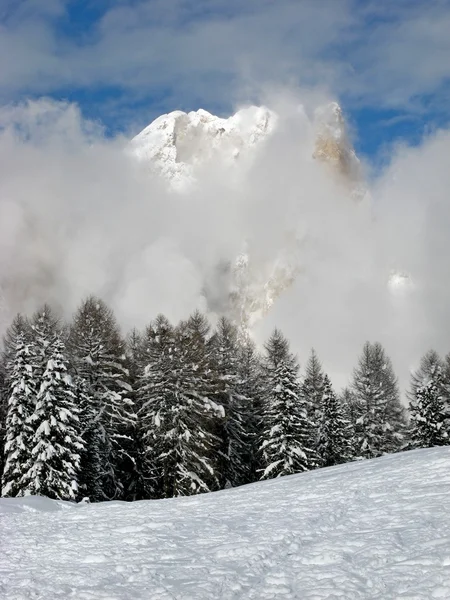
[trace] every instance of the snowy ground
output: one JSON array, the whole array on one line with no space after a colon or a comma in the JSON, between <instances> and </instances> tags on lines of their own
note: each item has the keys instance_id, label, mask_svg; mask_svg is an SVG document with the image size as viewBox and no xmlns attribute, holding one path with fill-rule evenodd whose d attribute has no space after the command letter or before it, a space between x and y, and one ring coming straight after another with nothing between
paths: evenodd
<instances>
[{"instance_id":1,"label":"snowy ground","mask_svg":"<svg viewBox=\"0 0 450 600\"><path fill-rule=\"evenodd\" d=\"M450 448L408 452L395 456L323 470L203 496L163 501L75 506L39 498L0 500L0 600L74 599L78 600L239 599L294 598L304 600L362 599L385 600L450 599Z\"/></svg>"}]
</instances>

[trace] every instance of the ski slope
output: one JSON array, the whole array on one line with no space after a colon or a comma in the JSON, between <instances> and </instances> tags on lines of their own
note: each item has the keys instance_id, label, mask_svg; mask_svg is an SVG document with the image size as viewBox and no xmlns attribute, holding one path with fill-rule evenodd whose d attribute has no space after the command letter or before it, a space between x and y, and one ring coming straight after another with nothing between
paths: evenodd
<instances>
[{"instance_id":1,"label":"ski slope","mask_svg":"<svg viewBox=\"0 0 450 600\"><path fill-rule=\"evenodd\" d=\"M345 465L202 496L162 501L143 501L130 504L113 502L96 505L73 505L36 497L0 500L0 599L5 600L95 600L254 599L349 600L356 599L389 600L450 599L450 448L414 451L365 462Z\"/></svg>"}]
</instances>

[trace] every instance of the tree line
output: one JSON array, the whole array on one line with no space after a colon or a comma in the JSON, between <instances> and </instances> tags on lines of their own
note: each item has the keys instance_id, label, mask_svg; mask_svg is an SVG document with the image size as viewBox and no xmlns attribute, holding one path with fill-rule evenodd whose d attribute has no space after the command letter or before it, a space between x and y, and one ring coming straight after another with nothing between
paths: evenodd
<instances>
[{"instance_id":1,"label":"tree line","mask_svg":"<svg viewBox=\"0 0 450 600\"><path fill-rule=\"evenodd\" d=\"M261 352L226 318L220 319L214 330L200 311L174 326L161 314L142 332L134 330L124 339L111 309L100 299L91 296L82 303L70 324L62 323L47 305L29 318L18 314L6 333L0 365L0 467L2 496L44 495L55 499L78 500L87 496L91 501L165 498L202 493L414 448L449 444L450 358L442 360L435 351L427 352L412 379L409 412L402 406L398 384L391 362L381 344L366 342L348 387L337 394L313 349L302 377L288 341L278 329L274 331Z\"/></svg>"}]
</instances>

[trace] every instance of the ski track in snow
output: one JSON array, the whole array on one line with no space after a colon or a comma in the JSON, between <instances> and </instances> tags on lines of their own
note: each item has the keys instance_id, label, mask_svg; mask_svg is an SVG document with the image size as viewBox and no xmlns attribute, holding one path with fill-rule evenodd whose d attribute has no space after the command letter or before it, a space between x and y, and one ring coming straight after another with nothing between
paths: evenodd
<instances>
[{"instance_id":1,"label":"ski track in snow","mask_svg":"<svg viewBox=\"0 0 450 600\"><path fill-rule=\"evenodd\" d=\"M254 599L349 600L416 600L440 598L450 599L450 448L417 451L312 472L202 496L170 500L74 505L36 497L0 500L0 600L55 600L59 599L94 600Z\"/></svg>"}]
</instances>

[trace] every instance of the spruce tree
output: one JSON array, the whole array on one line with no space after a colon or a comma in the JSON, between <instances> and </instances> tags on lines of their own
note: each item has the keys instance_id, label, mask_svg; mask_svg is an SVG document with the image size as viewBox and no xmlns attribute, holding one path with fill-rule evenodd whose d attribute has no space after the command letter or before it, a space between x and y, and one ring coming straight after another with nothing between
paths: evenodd
<instances>
[{"instance_id":1,"label":"spruce tree","mask_svg":"<svg viewBox=\"0 0 450 600\"><path fill-rule=\"evenodd\" d=\"M177 461L176 447L178 441L174 438L172 416L177 411L179 382L179 367L177 368L177 353L174 330L168 320L161 314L146 330L143 342L145 362L137 386L138 424L143 447L142 468L146 498L167 498L173 496Z\"/></svg>"},{"instance_id":2,"label":"spruce tree","mask_svg":"<svg viewBox=\"0 0 450 600\"><path fill-rule=\"evenodd\" d=\"M415 398L410 404L411 419L410 426L410 430L411 446L417 448L423 448L446 445L450 443L448 432L448 425L444 399L443 394L443 380L442 369L439 364L435 363L430 368L427 379L422 381L415 390ZM413 378L413 385L418 382L417 378Z\"/></svg>"},{"instance_id":3,"label":"spruce tree","mask_svg":"<svg viewBox=\"0 0 450 600\"><path fill-rule=\"evenodd\" d=\"M306 370L302 388L305 399L308 402L310 415L314 420L318 421L321 417L322 398L324 389L324 374L322 366L314 349L312 349L310 356L306 365Z\"/></svg>"},{"instance_id":4,"label":"spruce tree","mask_svg":"<svg viewBox=\"0 0 450 600\"><path fill-rule=\"evenodd\" d=\"M257 354L254 343L247 337L240 339L239 348L239 353L238 373L239 377L238 392L244 400L243 412L247 442L247 450L243 458L243 462L248 462L248 469L247 473L249 478L245 483L256 482L260 477L260 471L262 467L259 446L263 428L263 393L261 377L261 367L260 356Z\"/></svg>"},{"instance_id":5,"label":"spruce tree","mask_svg":"<svg viewBox=\"0 0 450 600\"><path fill-rule=\"evenodd\" d=\"M132 400L136 419L130 430L129 434L132 440L128 448L128 454L133 468L125 475L124 484L124 500L136 500L147 499L153 496L149 486L146 471L147 467L145 453L145 446L143 438L143 429L139 420L141 409L139 390L141 378L146 364L146 337L134 328L126 337L126 354L125 365L127 372L126 380L129 386L128 397Z\"/></svg>"},{"instance_id":6,"label":"spruce tree","mask_svg":"<svg viewBox=\"0 0 450 600\"><path fill-rule=\"evenodd\" d=\"M37 393L36 382L34 378L35 362L30 346L25 342L25 337L23 333L19 333L16 340L13 356L11 346L10 362L8 366L8 371L9 394L6 418L5 437L5 462L2 483L2 496L23 496L29 493L28 483L24 477L31 454L33 434L34 433L31 418L35 409Z\"/></svg>"},{"instance_id":7,"label":"spruce tree","mask_svg":"<svg viewBox=\"0 0 450 600\"><path fill-rule=\"evenodd\" d=\"M31 443L31 453L24 465L24 477L28 492L34 495L44 495L54 499L75 500L78 489L78 479L80 464L80 453L85 446L79 435L79 419L74 386L67 372L67 361L63 354L64 346L60 338L56 337L49 345L52 349L38 393L34 412L29 419L33 432Z\"/></svg>"},{"instance_id":8,"label":"spruce tree","mask_svg":"<svg viewBox=\"0 0 450 600\"><path fill-rule=\"evenodd\" d=\"M320 460L322 466L327 467L346 462L350 456L350 451L348 435L349 423L345 418L342 406L332 388L331 383L327 375L325 375L323 381L321 408L320 410L321 420L319 424L317 450Z\"/></svg>"},{"instance_id":9,"label":"spruce tree","mask_svg":"<svg viewBox=\"0 0 450 600\"><path fill-rule=\"evenodd\" d=\"M318 466L318 458L316 452L310 446L313 426L307 415L307 404L303 396L298 378L299 367L295 358L290 352L288 342L279 331L275 330L265 347L266 351L266 359L264 365L264 405L263 420L264 426L260 443L260 451L264 468L261 479L268 479L309 470Z\"/></svg>"},{"instance_id":10,"label":"spruce tree","mask_svg":"<svg viewBox=\"0 0 450 600\"><path fill-rule=\"evenodd\" d=\"M134 463L129 451L132 445L132 434L136 419L133 411L132 400L128 397L130 388L126 381L127 373L125 366L125 345L112 312L102 300L91 296L82 303L75 316L69 331L68 344L69 355L76 375L86 382L86 390L90 400L90 410L98 427L96 435L99 445L100 467L100 485L96 487L101 490L101 497L96 497L95 491L90 490L89 497L93 500L122 499L127 496L128 473L134 469ZM81 420L87 420L84 415Z\"/></svg>"},{"instance_id":11,"label":"spruce tree","mask_svg":"<svg viewBox=\"0 0 450 600\"><path fill-rule=\"evenodd\" d=\"M142 421L150 434L151 460L162 483L164 497L190 495L219 489L218 455L221 440L217 433L220 421L224 416L223 408L215 402L216 391L211 364L211 356L207 341L209 326L204 316L197 312L179 325L173 333L168 330L166 339L156 332L155 343L164 347L155 347L155 356L146 367L147 384L143 384L142 391L148 397L143 403Z\"/></svg>"},{"instance_id":12,"label":"spruce tree","mask_svg":"<svg viewBox=\"0 0 450 600\"><path fill-rule=\"evenodd\" d=\"M0 491L2 486L2 478L5 465L6 420L6 416L8 411L8 402L10 394L10 383L9 379L10 371L10 367L12 368L16 351L16 345L20 334L23 334L25 344L29 339L29 333L30 327L26 318L20 314L17 314L13 321L6 331L3 340L3 348L0 357Z\"/></svg>"},{"instance_id":13,"label":"spruce tree","mask_svg":"<svg viewBox=\"0 0 450 600\"><path fill-rule=\"evenodd\" d=\"M406 423L405 412L400 402L400 395L396 376L393 371L392 364L380 343L365 343L358 366L354 371L352 389L356 398L358 417L355 424L355 434L356 450L360 457L371 458L399 450L403 443Z\"/></svg>"},{"instance_id":14,"label":"spruce tree","mask_svg":"<svg viewBox=\"0 0 450 600\"><path fill-rule=\"evenodd\" d=\"M445 385L446 381L446 374L447 372L446 365L438 353L433 349L431 349L422 356L419 366L412 374L410 388L408 395L410 401L414 401L416 397L416 393L419 388L429 381L431 375L440 369L442 374L442 380L441 385Z\"/></svg>"},{"instance_id":15,"label":"spruce tree","mask_svg":"<svg viewBox=\"0 0 450 600\"><path fill-rule=\"evenodd\" d=\"M85 497L95 500L103 499L102 486L102 450L104 442L104 430L100 420L102 416L89 393L88 385L85 379L75 374L73 378L74 391L79 418L79 427L80 435L83 441L83 448L80 452L80 464L78 480L78 499L80 500Z\"/></svg>"},{"instance_id":16,"label":"spruce tree","mask_svg":"<svg viewBox=\"0 0 450 600\"><path fill-rule=\"evenodd\" d=\"M222 440L221 457L223 462L220 467L221 477L221 487L233 487L250 482L250 455L251 433L249 429L249 423L251 407L251 399L244 395L244 387L246 382L242 379L242 371L240 367L241 355L237 329L227 318L221 318L211 342L214 376L216 380L216 400L218 404L224 407L225 417L220 424L219 434Z\"/></svg>"}]
</instances>

